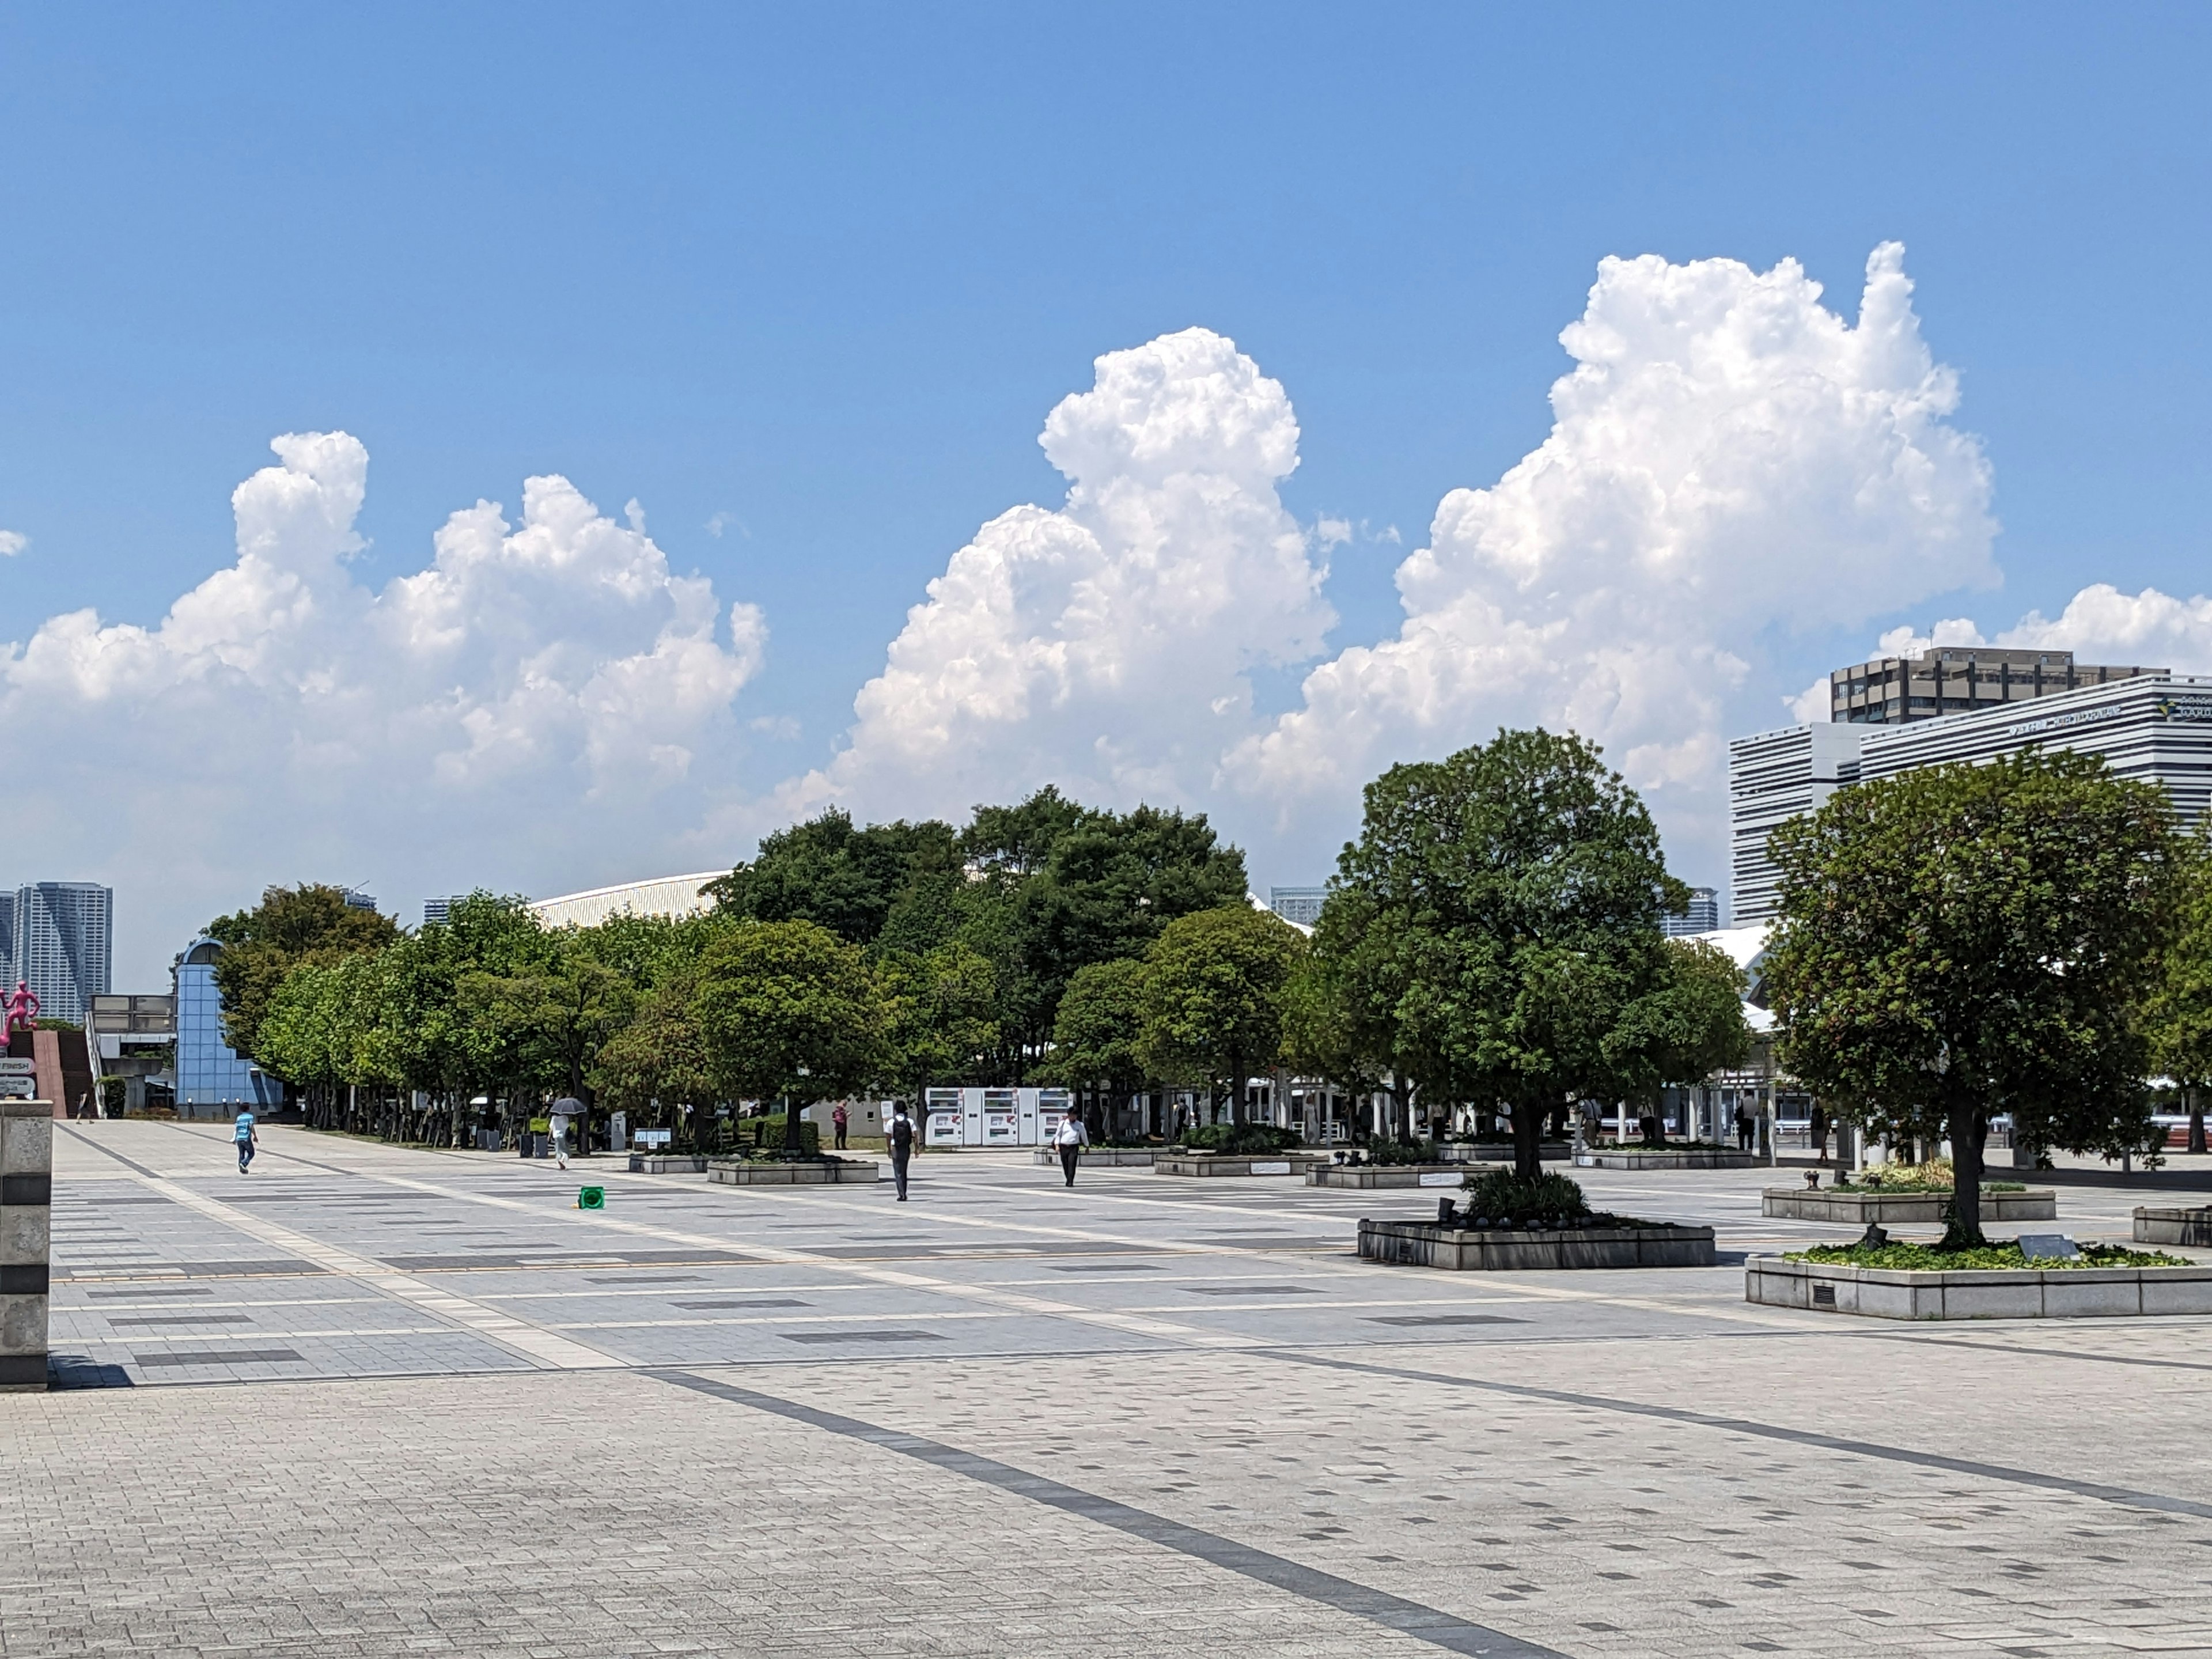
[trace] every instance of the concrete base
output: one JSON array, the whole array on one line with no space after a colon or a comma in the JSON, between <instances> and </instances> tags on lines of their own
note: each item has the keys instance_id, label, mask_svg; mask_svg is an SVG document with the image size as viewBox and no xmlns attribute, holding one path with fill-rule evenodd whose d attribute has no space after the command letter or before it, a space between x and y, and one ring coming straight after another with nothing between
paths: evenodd
<instances>
[{"instance_id":1,"label":"concrete base","mask_svg":"<svg viewBox=\"0 0 2212 1659\"><path fill-rule=\"evenodd\" d=\"M1473 1231L1442 1227L1431 1223L1360 1220L1358 1249L1361 1259L1451 1270L1529 1270L1713 1266L1715 1237L1711 1228L1640 1224L1620 1227L1534 1231L1502 1230Z\"/></svg>"},{"instance_id":2,"label":"concrete base","mask_svg":"<svg viewBox=\"0 0 2212 1659\"><path fill-rule=\"evenodd\" d=\"M634 1152L628 1155L629 1171L653 1174L698 1174L707 1171L708 1161L704 1154L641 1153Z\"/></svg>"},{"instance_id":3,"label":"concrete base","mask_svg":"<svg viewBox=\"0 0 2212 1659\"><path fill-rule=\"evenodd\" d=\"M1079 1168L1152 1167L1157 1155L1155 1149L1138 1147L1093 1147L1085 1149L1079 1155ZM1056 1168L1060 1166L1060 1156L1056 1149L1041 1146L1034 1152L1033 1162L1036 1166Z\"/></svg>"},{"instance_id":4,"label":"concrete base","mask_svg":"<svg viewBox=\"0 0 2212 1659\"><path fill-rule=\"evenodd\" d=\"M2212 1246L2212 1207L2137 1207L2133 1212L2133 1241L2143 1243Z\"/></svg>"},{"instance_id":5,"label":"concrete base","mask_svg":"<svg viewBox=\"0 0 2212 1659\"><path fill-rule=\"evenodd\" d=\"M1253 1156L1164 1152L1155 1155L1152 1166L1155 1174L1183 1176L1293 1176L1327 1160L1328 1155L1291 1152Z\"/></svg>"},{"instance_id":6,"label":"concrete base","mask_svg":"<svg viewBox=\"0 0 2212 1659\"><path fill-rule=\"evenodd\" d=\"M1942 1225L1951 1196L1947 1193L1894 1193L1777 1188L1765 1189L1762 1197L1762 1215L1771 1218L1842 1224L1861 1228L1871 1224L1910 1223ZM2024 1192L1981 1193L1980 1219L1984 1223L2055 1219L2057 1214L2055 1190L2033 1189Z\"/></svg>"},{"instance_id":7,"label":"concrete base","mask_svg":"<svg viewBox=\"0 0 2212 1659\"><path fill-rule=\"evenodd\" d=\"M44 1099L0 1099L0 1392L42 1391L47 1387L53 1103Z\"/></svg>"},{"instance_id":8,"label":"concrete base","mask_svg":"<svg viewBox=\"0 0 2212 1659\"><path fill-rule=\"evenodd\" d=\"M1440 1159L1460 1164L1501 1164L1510 1165L1516 1162L1516 1150L1510 1141L1465 1143L1447 1142L1438 1148ZM1568 1142L1547 1139L1540 1142L1539 1157L1541 1162L1565 1162L1571 1156L1571 1147Z\"/></svg>"},{"instance_id":9,"label":"concrete base","mask_svg":"<svg viewBox=\"0 0 2212 1659\"><path fill-rule=\"evenodd\" d=\"M1471 1173L1468 1165L1458 1164L1414 1164L1346 1166L1316 1165L1307 1168L1304 1179L1309 1186L1345 1188L1374 1188L1434 1187L1457 1189Z\"/></svg>"},{"instance_id":10,"label":"concrete base","mask_svg":"<svg viewBox=\"0 0 2212 1659\"><path fill-rule=\"evenodd\" d=\"M1577 1167L1630 1170L1674 1169L1728 1169L1749 1168L1765 1164L1765 1160L1753 1152L1682 1151L1674 1152L1641 1151L1621 1152L1583 1152L1573 1159Z\"/></svg>"},{"instance_id":11,"label":"concrete base","mask_svg":"<svg viewBox=\"0 0 2212 1659\"><path fill-rule=\"evenodd\" d=\"M1746 1300L1753 1304L1894 1319L1929 1321L2035 1317L2105 1316L2212 1313L2212 1267L2039 1270L1895 1271L1788 1261L1778 1255L1753 1255L1746 1265Z\"/></svg>"},{"instance_id":12,"label":"concrete base","mask_svg":"<svg viewBox=\"0 0 2212 1659\"><path fill-rule=\"evenodd\" d=\"M832 1162L713 1159L707 1165L710 1182L734 1185L775 1185L874 1183L878 1179L878 1165L874 1161L851 1159Z\"/></svg>"}]
</instances>

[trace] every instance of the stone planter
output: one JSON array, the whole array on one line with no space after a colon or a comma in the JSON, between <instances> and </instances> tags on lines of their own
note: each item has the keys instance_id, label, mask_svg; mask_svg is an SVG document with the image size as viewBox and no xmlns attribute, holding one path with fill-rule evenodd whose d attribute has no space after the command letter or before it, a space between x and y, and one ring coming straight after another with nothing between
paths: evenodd
<instances>
[{"instance_id":1,"label":"stone planter","mask_svg":"<svg viewBox=\"0 0 2212 1659\"><path fill-rule=\"evenodd\" d=\"M1503 1271L1713 1266L1714 1233L1711 1228L1636 1222L1620 1226L1535 1231L1494 1230L1476 1231L1440 1226L1433 1223L1360 1220L1358 1249L1361 1259L1451 1270Z\"/></svg>"},{"instance_id":2,"label":"stone planter","mask_svg":"<svg viewBox=\"0 0 2212 1659\"><path fill-rule=\"evenodd\" d=\"M629 1171L653 1174L698 1174L707 1171L708 1159L704 1154L632 1153L628 1156Z\"/></svg>"},{"instance_id":3,"label":"stone planter","mask_svg":"<svg viewBox=\"0 0 2212 1659\"><path fill-rule=\"evenodd\" d=\"M1079 1168L1152 1167L1157 1155L1154 1149L1134 1147L1088 1147L1079 1155ZM1060 1157L1056 1149L1048 1146L1037 1148L1033 1154L1033 1163L1038 1167L1060 1167Z\"/></svg>"},{"instance_id":4,"label":"stone planter","mask_svg":"<svg viewBox=\"0 0 2212 1659\"><path fill-rule=\"evenodd\" d=\"M1345 1188L1430 1187L1457 1188L1465 1182L1470 1167L1461 1163L1384 1165L1340 1166L1331 1164L1311 1165L1305 1170L1305 1182L1310 1186Z\"/></svg>"},{"instance_id":5,"label":"stone planter","mask_svg":"<svg viewBox=\"0 0 2212 1659\"><path fill-rule=\"evenodd\" d=\"M735 1185L776 1185L872 1183L878 1180L878 1164L873 1161L854 1159L782 1162L768 1160L709 1159L707 1167L710 1182Z\"/></svg>"},{"instance_id":6,"label":"stone planter","mask_svg":"<svg viewBox=\"0 0 2212 1659\"><path fill-rule=\"evenodd\" d=\"M1576 1156L1573 1162L1579 1167L1629 1170L1677 1169L1730 1169L1748 1168L1763 1164L1765 1160L1752 1152L1721 1151L1656 1151L1587 1152Z\"/></svg>"},{"instance_id":7,"label":"stone planter","mask_svg":"<svg viewBox=\"0 0 2212 1659\"><path fill-rule=\"evenodd\" d=\"M1511 1141L1481 1143L1446 1142L1437 1149L1443 1161L1462 1164L1515 1164L1516 1154ZM1571 1148L1567 1142L1546 1139L1539 1143L1539 1158L1544 1162L1565 1162L1571 1157Z\"/></svg>"},{"instance_id":8,"label":"stone planter","mask_svg":"<svg viewBox=\"0 0 2212 1659\"><path fill-rule=\"evenodd\" d=\"M1155 1155L1152 1165L1154 1174L1182 1176L1255 1176L1297 1175L1315 1165L1328 1162L1328 1154L1292 1152L1249 1156L1164 1151Z\"/></svg>"},{"instance_id":9,"label":"stone planter","mask_svg":"<svg viewBox=\"0 0 2212 1659\"><path fill-rule=\"evenodd\" d=\"M1754 1304L1883 1318L1927 1321L2033 1317L2106 1316L2212 1313L2212 1267L1903 1271L1788 1261L1778 1255L1752 1255L1746 1267L1746 1300Z\"/></svg>"},{"instance_id":10,"label":"stone planter","mask_svg":"<svg viewBox=\"0 0 2212 1659\"><path fill-rule=\"evenodd\" d=\"M1905 1223L1944 1224L1950 1195L1947 1193L1880 1193L1858 1189L1841 1190L1771 1188L1762 1194L1762 1215L1771 1218L1842 1224L1861 1228L1871 1224ZM2033 1189L2022 1192L1981 1193L1980 1219L1984 1223L2055 1219L2057 1212L2055 1190Z\"/></svg>"},{"instance_id":11,"label":"stone planter","mask_svg":"<svg viewBox=\"0 0 2212 1659\"><path fill-rule=\"evenodd\" d=\"M2136 1243L2212 1247L2212 1207L2137 1207L2133 1212L2132 1238Z\"/></svg>"}]
</instances>

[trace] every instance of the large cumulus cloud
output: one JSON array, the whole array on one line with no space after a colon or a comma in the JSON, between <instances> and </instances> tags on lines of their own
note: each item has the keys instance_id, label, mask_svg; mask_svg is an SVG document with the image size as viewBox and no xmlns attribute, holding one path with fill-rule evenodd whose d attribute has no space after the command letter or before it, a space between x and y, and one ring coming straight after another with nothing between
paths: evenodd
<instances>
[{"instance_id":1,"label":"large cumulus cloud","mask_svg":"<svg viewBox=\"0 0 2212 1659\"><path fill-rule=\"evenodd\" d=\"M1577 366L1552 388L1554 423L1546 441L1491 487L1452 490L1437 508L1428 545L1407 557L1397 575L1406 618L1395 639L1347 649L1307 676L1303 705L1234 751L1227 768L1241 790L1285 805L1346 793L1382 764L1482 739L1497 726L1541 722L1596 738L1635 784L1652 793L1679 841L1716 842L1726 738L1741 719L1771 724L1780 711L1767 639L1864 618L1958 587L1993 584L1990 470L1975 439L1950 424L1958 386L1922 343L1899 246L1890 243L1869 258L1856 324L1822 305L1820 288L1791 259L1762 273L1734 260L1606 259L1583 314L1560 337Z\"/></svg>"},{"instance_id":2,"label":"large cumulus cloud","mask_svg":"<svg viewBox=\"0 0 2212 1659\"><path fill-rule=\"evenodd\" d=\"M1285 392L1223 336L1197 327L1097 358L1093 389L1066 398L1048 416L1040 443L1071 485L1060 507L1018 507L989 521L952 556L889 647L884 670L860 691L847 745L827 768L793 782L782 799L794 811L834 798L874 813L959 812L976 800L1008 798L1054 781L1091 799L1201 801L1212 785L1222 753L1249 729L1254 667L1303 661L1318 653L1333 615L1319 595L1326 570L1277 492L1297 463L1298 428Z\"/></svg>"},{"instance_id":3,"label":"large cumulus cloud","mask_svg":"<svg viewBox=\"0 0 2212 1659\"><path fill-rule=\"evenodd\" d=\"M308 877L371 881L395 897L484 884L539 888L616 878L649 863L732 781L732 702L761 664L766 627L752 605L721 606L708 580L674 574L632 504L627 524L606 517L562 477L527 479L518 522L489 501L454 514L435 536L431 563L374 590L354 577L368 455L349 434L280 436L277 465L256 472L235 490L236 559L176 599L156 625L105 623L89 610L54 617L0 658L0 715L11 732L11 771L39 781L9 828L12 868L98 872L123 888L125 937L176 939L214 908L249 898L264 881Z\"/></svg>"}]
</instances>

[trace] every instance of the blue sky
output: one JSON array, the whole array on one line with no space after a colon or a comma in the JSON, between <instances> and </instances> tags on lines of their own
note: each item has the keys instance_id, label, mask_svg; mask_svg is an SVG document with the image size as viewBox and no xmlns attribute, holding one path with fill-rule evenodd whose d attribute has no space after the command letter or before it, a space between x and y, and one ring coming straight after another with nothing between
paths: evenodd
<instances>
[{"instance_id":1,"label":"blue sky","mask_svg":"<svg viewBox=\"0 0 2212 1659\"><path fill-rule=\"evenodd\" d=\"M1546 438L1562 346L1605 255L1800 262L1848 318L1870 249L1901 240L1927 348L1960 378L1955 424L1985 447L2002 592L1948 603L1916 592L1827 627L1777 618L1755 665L1791 692L1895 625L1972 614L1993 631L2096 582L2197 595L2209 551L2202 513L2212 349L2195 295L2206 262L2208 15L2202 8L1998 7L1035 8L46 7L1 11L0 526L29 544L0 563L0 641L81 607L145 627L234 554L231 495L281 432L347 431L371 456L354 579L371 588L425 566L446 515L484 496L518 510L524 477L557 471L608 514L634 498L668 565L761 611L767 643L742 693L744 811L692 811L741 854L786 781L829 761L908 608L981 525L1021 501L1057 506L1066 487L1036 441L1047 410L1091 385L1093 358L1197 325L1231 337L1296 405L1300 464L1279 492L1292 518L1367 526L1328 550L1329 651L1389 635L1400 618L1393 574L1449 489L1489 486ZM143 839L91 849L64 811L18 845L21 879L106 874L118 882L129 978L166 961L180 918L306 874L380 882L404 906L445 886L580 884L628 875L625 831L586 827L517 856L463 840L444 864L341 836L256 847L256 866L201 848L180 908L155 903ZM1353 820L1349 799L1283 814L1197 799L1252 844L1261 881L1318 878ZM73 812L159 816L159 785L106 772L75 794ZM1297 706L1304 665L1248 670L1260 714ZM1714 840L1682 831L1684 874L1715 879ZM240 758L235 785L281 795L299 780Z\"/></svg>"}]
</instances>

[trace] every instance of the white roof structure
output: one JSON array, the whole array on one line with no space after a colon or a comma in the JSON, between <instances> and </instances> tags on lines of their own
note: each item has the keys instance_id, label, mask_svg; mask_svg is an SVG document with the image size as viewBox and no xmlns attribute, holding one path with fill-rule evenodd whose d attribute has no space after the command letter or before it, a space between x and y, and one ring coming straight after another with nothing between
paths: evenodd
<instances>
[{"instance_id":1,"label":"white roof structure","mask_svg":"<svg viewBox=\"0 0 2212 1659\"><path fill-rule=\"evenodd\" d=\"M549 929L568 926L592 927L619 914L678 917L712 908L714 901L702 894L704 885L729 873L726 869L698 873L650 878L531 902L528 907Z\"/></svg>"},{"instance_id":2,"label":"white roof structure","mask_svg":"<svg viewBox=\"0 0 2212 1659\"><path fill-rule=\"evenodd\" d=\"M1768 921L1748 926L1702 933L1689 937L1719 949L1742 971L1755 996L1758 993L1763 958L1772 926ZM1746 1021L1756 1036L1765 1036L1774 1030L1777 1022L1770 1009L1747 999L1742 1005Z\"/></svg>"}]
</instances>

